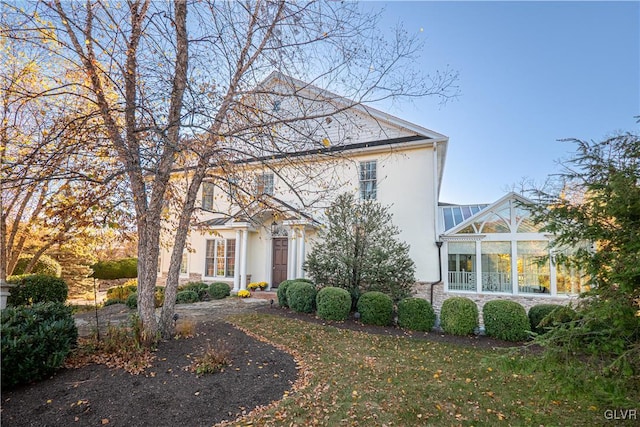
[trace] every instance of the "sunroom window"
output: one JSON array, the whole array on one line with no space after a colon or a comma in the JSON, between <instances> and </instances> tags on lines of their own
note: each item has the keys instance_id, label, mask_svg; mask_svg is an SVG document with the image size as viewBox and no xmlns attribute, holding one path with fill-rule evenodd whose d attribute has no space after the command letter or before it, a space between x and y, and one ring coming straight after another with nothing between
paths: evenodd
<instances>
[{"instance_id":1,"label":"sunroom window","mask_svg":"<svg viewBox=\"0 0 640 427\"><path fill-rule=\"evenodd\" d=\"M517 259L518 277L519 293L550 293L550 267L547 246L547 242L541 241L517 241Z\"/></svg>"},{"instance_id":2,"label":"sunroom window","mask_svg":"<svg viewBox=\"0 0 640 427\"><path fill-rule=\"evenodd\" d=\"M505 241L488 241L481 243L482 281L482 290L486 292L503 292L512 293L511 258L511 242Z\"/></svg>"},{"instance_id":3,"label":"sunroom window","mask_svg":"<svg viewBox=\"0 0 640 427\"><path fill-rule=\"evenodd\" d=\"M463 291L476 291L476 261L475 242L450 242L448 245L448 269L449 289Z\"/></svg>"}]
</instances>

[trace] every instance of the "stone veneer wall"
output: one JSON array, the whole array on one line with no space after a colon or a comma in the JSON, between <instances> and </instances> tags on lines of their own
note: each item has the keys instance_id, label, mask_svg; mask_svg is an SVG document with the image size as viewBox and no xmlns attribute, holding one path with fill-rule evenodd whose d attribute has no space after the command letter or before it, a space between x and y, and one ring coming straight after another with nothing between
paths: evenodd
<instances>
[{"instance_id":1,"label":"stone veneer wall","mask_svg":"<svg viewBox=\"0 0 640 427\"><path fill-rule=\"evenodd\" d=\"M533 306L539 304L553 304L566 305L573 301L577 301L577 296L567 296L557 297L545 296L499 295L484 294L457 292L444 292L444 283L433 285L433 300L432 305L439 321L440 310L445 299L456 296L466 297L474 301L478 306L480 326L484 326L482 315L482 310L485 303L492 300L503 299L517 302L523 306L528 313L529 309ZM423 298L431 302L431 285L427 283L417 283L414 288L416 297Z\"/></svg>"}]
</instances>

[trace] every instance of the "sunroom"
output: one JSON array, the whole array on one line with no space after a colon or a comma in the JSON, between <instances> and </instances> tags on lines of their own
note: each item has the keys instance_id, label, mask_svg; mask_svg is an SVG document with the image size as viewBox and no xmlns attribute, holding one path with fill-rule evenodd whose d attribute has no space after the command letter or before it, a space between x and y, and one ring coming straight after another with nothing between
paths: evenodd
<instances>
[{"instance_id":1,"label":"sunroom","mask_svg":"<svg viewBox=\"0 0 640 427\"><path fill-rule=\"evenodd\" d=\"M534 203L515 193L509 193L495 203L485 207L454 225L441 235L447 274L443 279L445 283L445 291L451 292L472 293L492 295L553 296L571 296L581 293L585 284L585 279L579 271L555 263L556 250L550 247L552 235L541 232L540 227L533 223L527 205ZM452 206L443 207L443 218L447 217L446 210L453 210Z\"/></svg>"}]
</instances>

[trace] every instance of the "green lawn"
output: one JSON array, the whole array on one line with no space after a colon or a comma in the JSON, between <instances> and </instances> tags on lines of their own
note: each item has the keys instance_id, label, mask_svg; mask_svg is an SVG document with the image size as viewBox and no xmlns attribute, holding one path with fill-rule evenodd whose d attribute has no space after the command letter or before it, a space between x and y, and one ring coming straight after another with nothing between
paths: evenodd
<instances>
[{"instance_id":1,"label":"green lawn","mask_svg":"<svg viewBox=\"0 0 640 427\"><path fill-rule=\"evenodd\" d=\"M523 356L505 356L504 353L399 337L378 336L262 314L234 316L231 322L268 342L291 351L299 359L301 379L294 390L285 394L284 399L272 407L242 421L242 425L338 425L363 426L476 425L555 426L596 425L605 424L604 407L598 404L593 396L570 395L560 387L559 381L542 372L529 372L517 367L526 365Z\"/></svg>"}]
</instances>

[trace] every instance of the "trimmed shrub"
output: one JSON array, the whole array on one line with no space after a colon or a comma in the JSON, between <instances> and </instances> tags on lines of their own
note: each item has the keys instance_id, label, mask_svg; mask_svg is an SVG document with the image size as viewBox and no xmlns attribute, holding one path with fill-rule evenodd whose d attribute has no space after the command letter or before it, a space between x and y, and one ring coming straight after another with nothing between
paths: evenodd
<instances>
[{"instance_id":1,"label":"trimmed shrub","mask_svg":"<svg viewBox=\"0 0 640 427\"><path fill-rule=\"evenodd\" d=\"M393 302L390 296L378 291L370 291L362 294L358 300L357 305L357 309L360 314L362 323L382 326L386 326L390 324L393 316Z\"/></svg>"},{"instance_id":2,"label":"trimmed shrub","mask_svg":"<svg viewBox=\"0 0 640 427\"><path fill-rule=\"evenodd\" d=\"M60 277L62 272L62 267L56 260L47 255L43 254L40 257L29 274L45 275L49 276ZM13 271L12 275L24 275L27 266L34 257L31 255L26 255L19 258Z\"/></svg>"},{"instance_id":3,"label":"trimmed shrub","mask_svg":"<svg viewBox=\"0 0 640 427\"><path fill-rule=\"evenodd\" d=\"M313 280L306 278L297 278L293 280L297 282L303 282L313 284L315 284Z\"/></svg>"},{"instance_id":4,"label":"trimmed shrub","mask_svg":"<svg viewBox=\"0 0 640 427\"><path fill-rule=\"evenodd\" d=\"M440 313L440 325L446 333L454 335L467 335L472 334L479 325L479 314L477 306L471 299L464 297L452 297L444 300Z\"/></svg>"},{"instance_id":5,"label":"trimmed shrub","mask_svg":"<svg viewBox=\"0 0 640 427\"><path fill-rule=\"evenodd\" d=\"M434 327L436 318L435 313L430 303L424 299L420 298L405 298L398 303L398 323L400 327L418 331L429 331Z\"/></svg>"},{"instance_id":6,"label":"trimmed shrub","mask_svg":"<svg viewBox=\"0 0 640 427\"><path fill-rule=\"evenodd\" d=\"M107 289L107 299L119 299L126 300L130 294L137 292L137 279L133 279L126 282L122 285L113 287Z\"/></svg>"},{"instance_id":7,"label":"trimmed shrub","mask_svg":"<svg viewBox=\"0 0 640 427\"><path fill-rule=\"evenodd\" d=\"M137 307L137 292L129 295L126 300L126 304L129 308L134 309L138 308Z\"/></svg>"},{"instance_id":8,"label":"trimmed shrub","mask_svg":"<svg viewBox=\"0 0 640 427\"><path fill-rule=\"evenodd\" d=\"M231 290L228 284L221 282L215 282L210 285L208 290L210 297L217 300L219 299L223 299L231 294Z\"/></svg>"},{"instance_id":9,"label":"trimmed shrub","mask_svg":"<svg viewBox=\"0 0 640 427\"><path fill-rule=\"evenodd\" d=\"M289 285L286 290L286 296L287 302L292 310L299 312L310 313L314 312L315 308L316 290L313 284L305 282L299 282L295 281Z\"/></svg>"},{"instance_id":10,"label":"trimmed shrub","mask_svg":"<svg viewBox=\"0 0 640 427\"><path fill-rule=\"evenodd\" d=\"M49 302L58 302L65 303L68 293L68 287L66 283L63 279L57 277L44 275L24 275L22 276L13 276L9 278L8 283L15 285L10 291L10 296L8 297L7 304L13 306L27 305L31 304Z\"/></svg>"},{"instance_id":11,"label":"trimmed shrub","mask_svg":"<svg viewBox=\"0 0 640 427\"><path fill-rule=\"evenodd\" d=\"M278 285L277 290L277 294L278 302L281 307L289 307L288 301L287 298L287 289L292 283L297 282L294 280L285 280Z\"/></svg>"},{"instance_id":12,"label":"trimmed shrub","mask_svg":"<svg viewBox=\"0 0 640 427\"><path fill-rule=\"evenodd\" d=\"M568 306L559 306L542 318L539 323L539 327L545 332L549 329L560 325L574 321L578 319L578 315L575 310Z\"/></svg>"},{"instance_id":13,"label":"trimmed shrub","mask_svg":"<svg viewBox=\"0 0 640 427\"><path fill-rule=\"evenodd\" d=\"M126 300L120 299L108 299L104 301L103 306L104 307L110 306L111 305L122 304L126 304Z\"/></svg>"},{"instance_id":14,"label":"trimmed shrub","mask_svg":"<svg viewBox=\"0 0 640 427\"><path fill-rule=\"evenodd\" d=\"M137 278L137 264L138 260L135 258L126 258L124 259L109 261L100 261L91 266L93 273L91 277L98 279L109 280L125 278Z\"/></svg>"},{"instance_id":15,"label":"trimmed shrub","mask_svg":"<svg viewBox=\"0 0 640 427\"><path fill-rule=\"evenodd\" d=\"M176 294L176 304L181 304L194 303L199 301L199 297L197 292L193 290L183 290L185 291L181 291Z\"/></svg>"},{"instance_id":16,"label":"trimmed shrub","mask_svg":"<svg viewBox=\"0 0 640 427\"><path fill-rule=\"evenodd\" d=\"M542 334L547 331L542 327L539 326L541 321L549 314L557 308L562 306L556 304L540 304L530 307L528 314L531 330L538 334Z\"/></svg>"},{"instance_id":17,"label":"trimmed shrub","mask_svg":"<svg viewBox=\"0 0 640 427\"><path fill-rule=\"evenodd\" d=\"M203 301L208 299L209 295L208 291L209 289L209 285L203 282L190 282L182 286L178 287L178 292L185 291L195 291L198 297L198 301Z\"/></svg>"},{"instance_id":18,"label":"trimmed shrub","mask_svg":"<svg viewBox=\"0 0 640 427\"><path fill-rule=\"evenodd\" d=\"M514 301L506 300L493 300L484 304L483 311L483 316L486 335L508 341L523 341L529 337L530 327L529 320L526 311L522 305Z\"/></svg>"},{"instance_id":19,"label":"trimmed shrub","mask_svg":"<svg viewBox=\"0 0 640 427\"><path fill-rule=\"evenodd\" d=\"M347 319L351 308L351 296L347 290L335 287L326 287L317 292L316 298L317 316L323 319L330 320L343 321Z\"/></svg>"},{"instance_id":20,"label":"trimmed shrub","mask_svg":"<svg viewBox=\"0 0 640 427\"><path fill-rule=\"evenodd\" d=\"M57 368L61 367L70 350L76 345L78 333L74 321L71 308L66 306L59 302L36 303L31 306L9 307L1 311L1 353L2 387L3 389L45 378L53 373Z\"/></svg>"}]
</instances>

